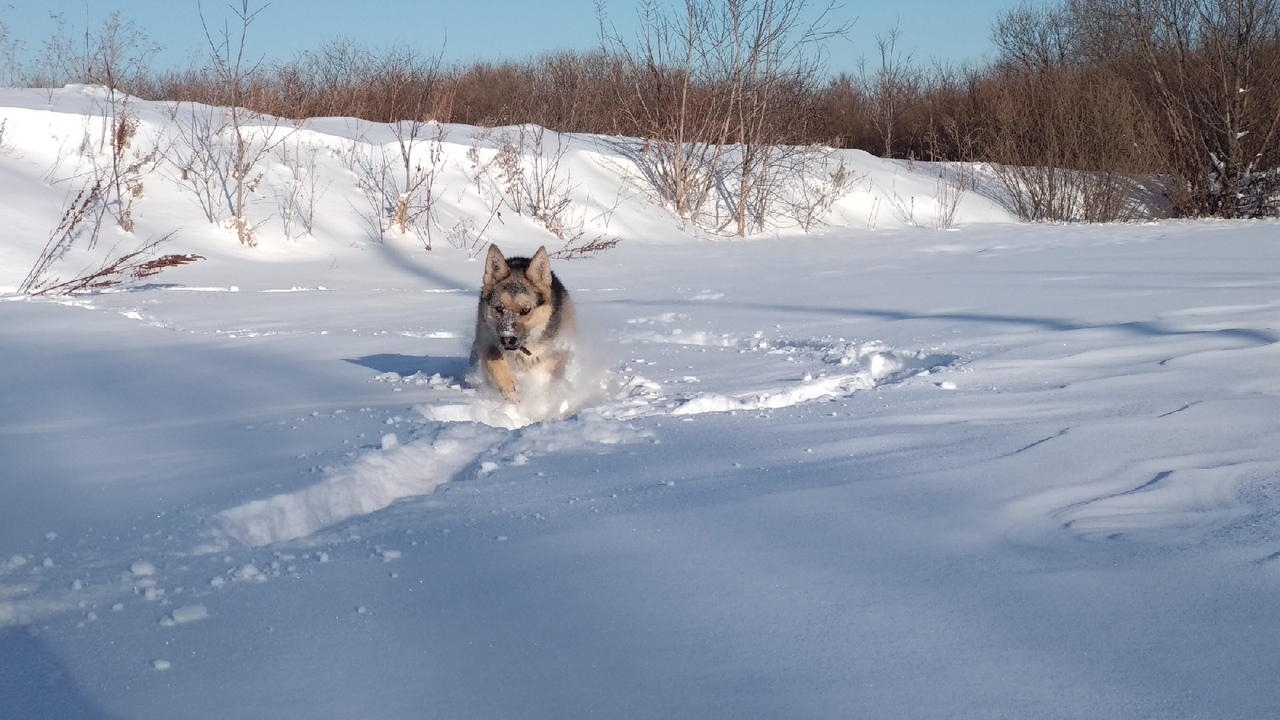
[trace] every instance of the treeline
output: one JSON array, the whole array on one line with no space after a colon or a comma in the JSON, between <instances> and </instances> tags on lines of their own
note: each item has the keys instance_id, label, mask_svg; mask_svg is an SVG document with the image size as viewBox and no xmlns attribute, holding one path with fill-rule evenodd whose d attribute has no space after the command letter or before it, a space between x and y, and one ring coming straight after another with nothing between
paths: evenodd
<instances>
[{"instance_id":1,"label":"treeline","mask_svg":"<svg viewBox=\"0 0 1280 720\"><path fill-rule=\"evenodd\" d=\"M825 44L848 29L834 22L834 6L814 6L807 0L687 0L676 12L644 4L639 39L627 41L605 29L599 51L556 53L514 62L447 65L437 57L406 47L373 50L342 40L331 41L286 63L243 65L243 52L255 15L245 1L238 32L210 38L210 64L183 71L154 71L148 63L155 50L135 27L114 16L90 41L50 41L40 72L27 73L27 84L105 83L144 99L233 105L285 118L348 116L379 122L427 119L484 126L531 123L556 131L632 136L652 141L673 208L697 198L707 180L697 167L713 147L734 146L734 168L748 188L752 165L779 161L756 147L816 145L865 149L880 156L941 162L990 162L1027 219L1106 221L1131 216L1138 196L1176 216L1255 217L1277 215L1280 193L1280 0L1065 0L1047 7L1026 5L1000 15L991 30L998 57L984 67L921 66L898 49L902 39L895 29L880 37L859 68L833 76L822 60Z\"/></svg>"}]
</instances>

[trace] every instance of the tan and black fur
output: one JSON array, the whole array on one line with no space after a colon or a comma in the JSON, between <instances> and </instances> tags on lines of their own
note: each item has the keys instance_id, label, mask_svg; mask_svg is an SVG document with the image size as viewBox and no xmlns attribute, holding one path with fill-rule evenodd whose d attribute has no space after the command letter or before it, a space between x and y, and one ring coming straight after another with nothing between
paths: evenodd
<instances>
[{"instance_id":1,"label":"tan and black fur","mask_svg":"<svg viewBox=\"0 0 1280 720\"><path fill-rule=\"evenodd\" d=\"M520 392L517 386L517 371L538 371L555 377L561 375L569 359L575 325L574 307L567 291L550 268L550 260L544 246L531 257L505 257L497 245L490 245L486 258L470 364L511 403L520 402Z\"/></svg>"}]
</instances>

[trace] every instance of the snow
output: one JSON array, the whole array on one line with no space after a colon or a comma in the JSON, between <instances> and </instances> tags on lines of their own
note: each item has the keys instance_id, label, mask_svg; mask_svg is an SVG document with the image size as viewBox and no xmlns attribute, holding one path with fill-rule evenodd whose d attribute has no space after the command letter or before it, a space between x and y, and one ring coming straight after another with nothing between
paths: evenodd
<instances>
[{"instance_id":1,"label":"snow","mask_svg":"<svg viewBox=\"0 0 1280 720\"><path fill-rule=\"evenodd\" d=\"M164 627L173 627L179 625L183 625L203 620L209 617L209 613L206 606L197 604L198 605L183 606L175 609L167 616L161 619L160 625Z\"/></svg>"},{"instance_id":2,"label":"snow","mask_svg":"<svg viewBox=\"0 0 1280 720\"><path fill-rule=\"evenodd\" d=\"M1280 223L1216 221L1049 227L1014 222L990 187L962 196L956 228L940 232L930 216L938 170L844 153L860 181L811 235L784 224L743 242L681 225L620 170L628 162L596 138L570 137L575 198L618 207L591 227L624 238L616 249L582 260L552 262L578 306L583 343L569 374L517 407L466 381L466 361L481 267L472 250L389 233L381 244L369 239L360 192L337 156L354 143L392 142L390 131L339 118L308 122L295 140L315 145L327 188L312 232L286 237L277 202L285 167L271 166L254 205L258 247L207 221L189 186L157 167L135 207L138 238L182 228L172 249L206 257L134 287L53 300L14 294L62 214L71 151L100 112L101 90L77 87L54 91L0 91L7 150L0 158L0 290L0 717L209 717L1193 718L1275 716L1280 710L1280 631L1274 602L1280 577ZM450 125L442 225L482 209L463 172L474 129ZM528 219L507 211L488 236L509 252L528 253L556 239ZM144 137L164 135L166 108L138 102Z\"/></svg>"}]
</instances>

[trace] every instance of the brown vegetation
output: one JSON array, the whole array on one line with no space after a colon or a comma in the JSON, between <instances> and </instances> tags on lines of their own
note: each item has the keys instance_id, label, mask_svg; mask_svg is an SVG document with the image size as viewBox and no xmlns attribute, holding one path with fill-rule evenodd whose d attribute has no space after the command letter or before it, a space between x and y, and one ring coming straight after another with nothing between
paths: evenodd
<instances>
[{"instance_id":1,"label":"brown vegetation","mask_svg":"<svg viewBox=\"0 0 1280 720\"><path fill-rule=\"evenodd\" d=\"M563 52L512 62L449 66L406 46L375 51L336 39L286 63L240 68L229 82L225 42L221 62L179 72L150 72L143 67L155 49L127 23L115 16L83 53L53 43L39 71L24 74L30 83L100 82L144 99L208 103L291 119L344 115L383 123L439 121L490 127L528 123L552 130L639 138L677 214L696 217L718 177L714 160L732 146L737 196L726 199L725 224L741 233L751 224L753 208L767 199L769 180L756 169L790 161L768 155L774 146L861 148L882 156L933 161L990 162L1028 219L1099 221L1127 218L1134 210L1134 188L1145 187L1173 215L1234 217L1275 215L1280 184L1280 0L1061 0L1056 6L1022 6L999 17L992 30L998 58L984 67L918 67L898 52L898 30L885 35L858 72L832 75L814 61L824 40L841 29L799 20L796 9L814 10L803 0L687 0L678 13L664 14L646 5L640 39L626 43L605 29L599 52ZM128 70L104 75L102 67Z\"/></svg>"}]
</instances>

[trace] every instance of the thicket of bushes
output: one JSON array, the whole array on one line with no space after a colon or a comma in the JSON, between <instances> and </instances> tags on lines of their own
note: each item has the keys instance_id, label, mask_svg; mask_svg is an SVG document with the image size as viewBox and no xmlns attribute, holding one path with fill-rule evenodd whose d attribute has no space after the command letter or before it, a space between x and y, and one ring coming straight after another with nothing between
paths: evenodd
<instances>
[{"instance_id":1,"label":"thicket of bushes","mask_svg":"<svg viewBox=\"0 0 1280 720\"><path fill-rule=\"evenodd\" d=\"M486 126L532 123L552 130L640 137L654 144L674 208L684 192L697 193L697 165L711 148L732 146L743 216L767 181L751 175L755 168L786 160L759 147L818 145L864 149L884 157L993 163L1024 218L1099 221L1129 218L1141 200L1181 216L1257 217L1277 214L1280 190L1280 0L1063 0L1049 8L1023 6L999 16L991 32L999 56L986 66L920 68L897 50L897 30L883 35L861 68L833 76L821 62L824 43L845 29L831 22L833 6L815 7L806 0L687 0L678 13L644 5L639 39L627 42L605 29L600 51L556 53L515 62L445 65L437 57L407 46L373 50L340 39L286 62L270 65L241 64L245 33L251 33L254 14L245 2L239 36L210 37L210 64L180 71L151 68L155 47L130 23L115 15L98 31L72 41L63 30L44 45L45 55L28 69L16 63L13 42L0 35L10 83L57 85L69 82L104 83L143 99L234 105L285 118L352 116L378 122L429 119Z\"/></svg>"}]
</instances>

